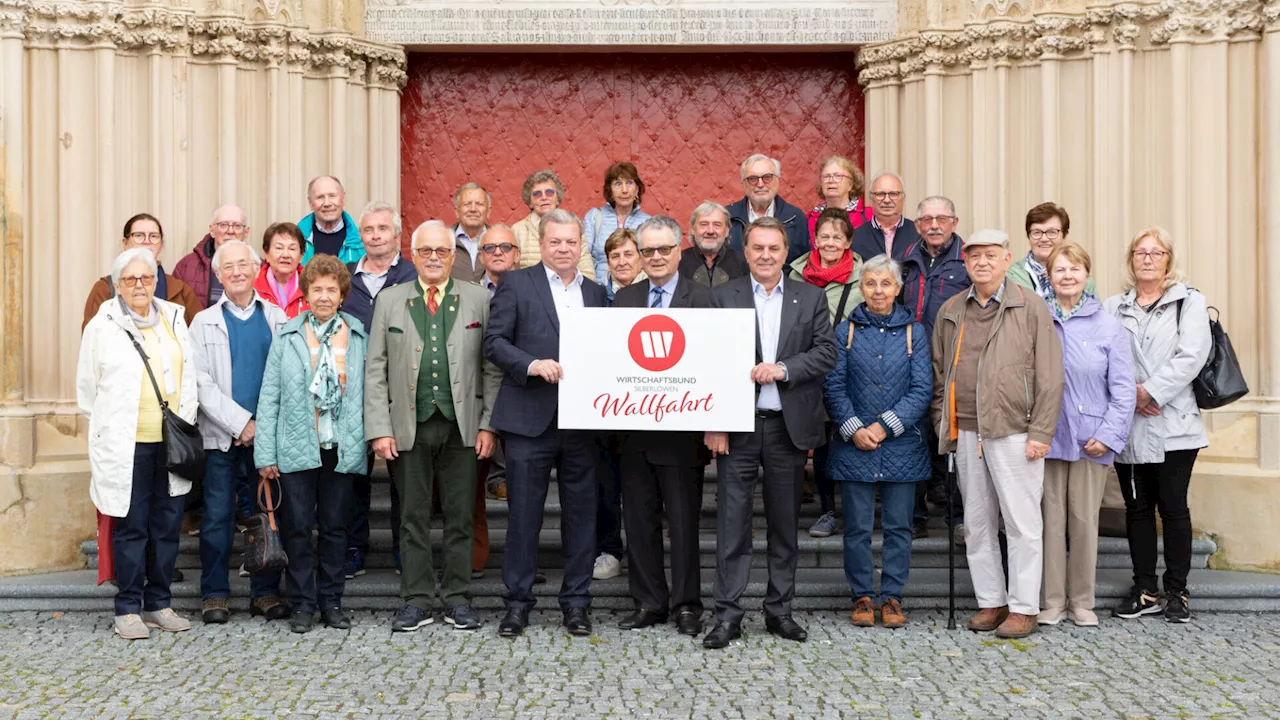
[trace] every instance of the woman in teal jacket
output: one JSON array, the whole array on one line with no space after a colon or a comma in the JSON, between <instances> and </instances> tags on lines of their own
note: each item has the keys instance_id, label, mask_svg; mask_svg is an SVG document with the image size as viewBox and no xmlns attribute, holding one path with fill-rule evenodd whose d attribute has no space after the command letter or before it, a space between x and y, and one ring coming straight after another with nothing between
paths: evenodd
<instances>
[{"instance_id":1,"label":"woman in teal jacket","mask_svg":"<svg viewBox=\"0 0 1280 720\"><path fill-rule=\"evenodd\" d=\"M351 621L342 613L347 512L352 498L352 479L366 471L367 455L363 423L363 390L367 335L359 320L338 310L350 290L351 277L346 267L335 257L320 254L305 266L299 283L311 308L282 327L272 345L266 363L255 423L254 457L263 479L279 479L282 541L289 560L285 575L285 594L294 610L290 625L293 632L304 633L311 629L317 608L325 625L348 630ZM319 529L316 553L312 551L311 537L318 521Z\"/></svg>"}]
</instances>

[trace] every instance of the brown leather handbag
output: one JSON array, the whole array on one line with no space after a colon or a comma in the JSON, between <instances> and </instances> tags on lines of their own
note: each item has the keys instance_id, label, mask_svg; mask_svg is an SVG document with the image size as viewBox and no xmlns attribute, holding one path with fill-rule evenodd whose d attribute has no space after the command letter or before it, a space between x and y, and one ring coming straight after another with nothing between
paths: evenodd
<instances>
[{"instance_id":1,"label":"brown leather handbag","mask_svg":"<svg viewBox=\"0 0 1280 720\"><path fill-rule=\"evenodd\" d=\"M250 574L279 571L286 567L288 562L276 520L275 513L279 506L279 501L273 499L270 479L263 477L259 480L257 501L261 512L248 519L245 535L244 567Z\"/></svg>"}]
</instances>

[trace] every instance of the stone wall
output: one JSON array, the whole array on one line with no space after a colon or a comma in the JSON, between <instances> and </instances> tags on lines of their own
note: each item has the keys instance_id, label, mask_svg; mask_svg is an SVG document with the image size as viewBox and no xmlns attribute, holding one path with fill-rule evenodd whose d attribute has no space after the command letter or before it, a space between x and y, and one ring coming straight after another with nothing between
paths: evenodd
<instances>
[{"instance_id":1,"label":"stone wall","mask_svg":"<svg viewBox=\"0 0 1280 720\"><path fill-rule=\"evenodd\" d=\"M963 234L980 227L997 226L1016 238L1015 253L1026 252L1022 221L1027 208L1049 199L1065 205L1072 214L1072 237L1094 254L1094 273L1102 296L1120 291L1124 250L1136 231L1158 223L1173 232L1180 269L1222 314L1254 393L1225 410L1208 413L1212 446L1201 454L1192 488L1192 518L1198 531L1218 538L1221 551L1214 560L1218 566L1280 570L1280 370L1280 192L1274 178L1280 177L1280 5L1256 0L1166 0L1160 3L996 0L902 0L899 10L900 40L864 47L858 59L866 96L867 171L896 170L904 176L911 202L938 192L956 200Z\"/></svg>"},{"instance_id":2,"label":"stone wall","mask_svg":"<svg viewBox=\"0 0 1280 720\"><path fill-rule=\"evenodd\" d=\"M395 202L399 195L399 90L404 81L405 58L401 48L360 40L363 4L293 0L167 0L139 3L57 0L0 0L0 187L3 193L3 248L0 261L0 574L74 566L82 562L77 545L94 532L94 514L88 498L83 420L75 407L74 376L85 296L119 250L122 222L137 211L154 213L166 227L163 263L170 268L205 234L214 206L234 201L248 210L252 242L271 221L300 219L307 211L304 186L315 174L336 174L346 183L349 207L377 198Z\"/></svg>"}]
</instances>

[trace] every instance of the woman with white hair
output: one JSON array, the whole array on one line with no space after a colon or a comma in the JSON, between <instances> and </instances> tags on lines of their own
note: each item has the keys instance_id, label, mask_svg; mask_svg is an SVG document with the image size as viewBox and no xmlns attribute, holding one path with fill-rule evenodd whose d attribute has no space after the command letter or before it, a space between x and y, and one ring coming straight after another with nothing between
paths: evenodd
<instances>
[{"instance_id":1,"label":"woman with white hair","mask_svg":"<svg viewBox=\"0 0 1280 720\"><path fill-rule=\"evenodd\" d=\"M176 563L185 495L192 483L168 472L163 434L163 406L190 423L197 415L197 375L189 345L184 306L154 298L158 269L154 254L146 248L132 248L121 253L112 264L111 277L116 297L102 304L84 331L77 370L77 401L89 421L90 495L99 512L114 519L111 539L117 588L114 631L125 639L146 639L152 626L170 632L190 629L189 621L172 611L170 585Z\"/></svg>"}]
</instances>

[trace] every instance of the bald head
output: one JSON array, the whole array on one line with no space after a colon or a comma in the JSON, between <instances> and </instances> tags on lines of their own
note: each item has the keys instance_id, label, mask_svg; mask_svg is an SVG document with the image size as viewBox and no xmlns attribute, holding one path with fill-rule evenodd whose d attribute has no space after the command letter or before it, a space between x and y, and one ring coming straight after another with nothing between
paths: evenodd
<instances>
[{"instance_id":1,"label":"bald head","mask_svg":"<svg viewBox=\"0 0 1280 720\"><path fill-rule=\"evenodd\" d=\"M225 204L220 206L214 211L209 231L215 242L215 248L219 247L228 240L238 240L243 241L247 238L249 229L245 210L234 204Z\"/></svg>"}]
</instances>

